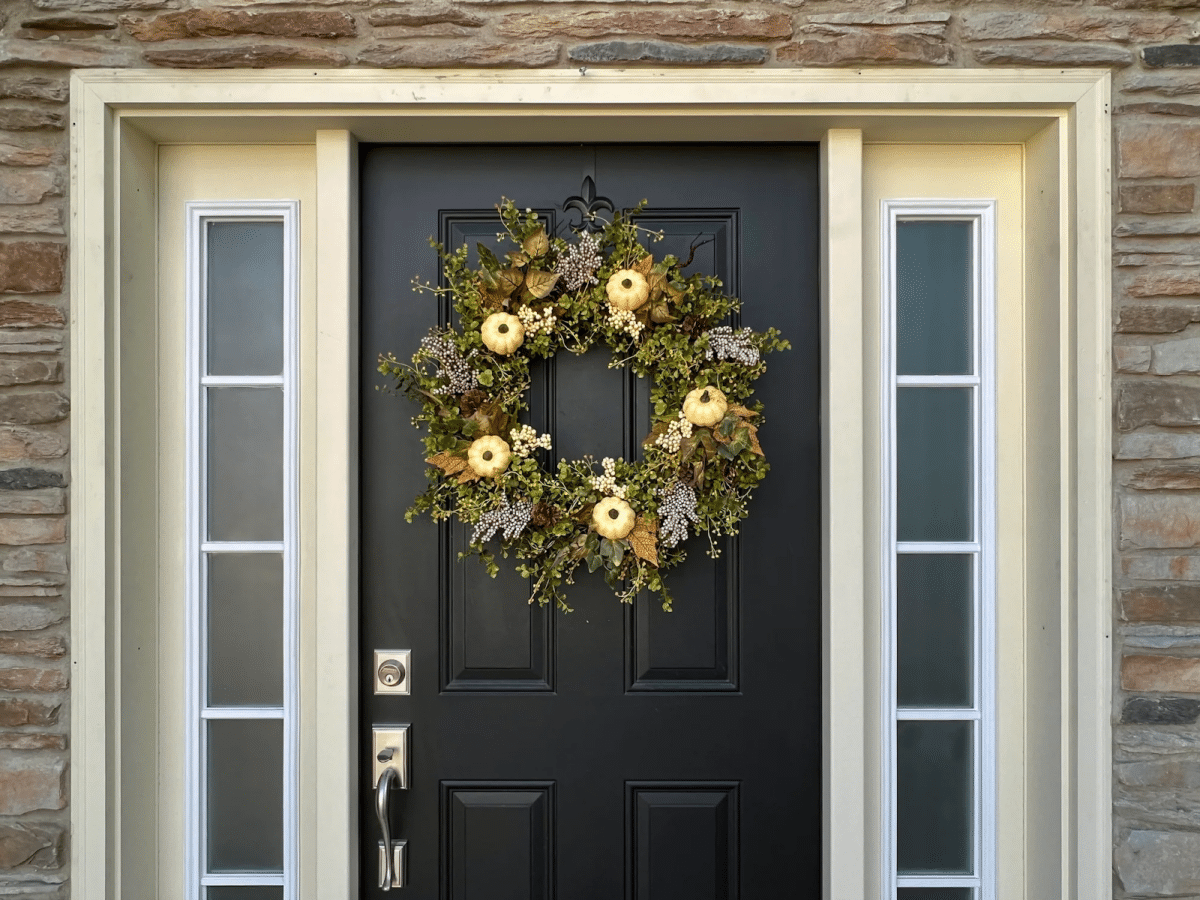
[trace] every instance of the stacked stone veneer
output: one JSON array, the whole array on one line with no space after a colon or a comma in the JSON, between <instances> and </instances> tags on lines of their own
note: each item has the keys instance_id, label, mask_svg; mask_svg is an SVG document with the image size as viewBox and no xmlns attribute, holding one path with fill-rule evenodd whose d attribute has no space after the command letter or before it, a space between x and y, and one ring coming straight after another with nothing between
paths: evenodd
<instances>
[{"instance_id":1,"label":"stacked stone veneer","mask_svg":"<svg viewBox=\"0 0 1200 900\"><path fill-rule=\"evenodd\" d=\"M66 577L68 410L64 379L68 70L73 67L541 67L615 64L858 67L1105 66L1114 72L1114 464L1116 682L1113 687L1116 897L1200 897L1200 406L1200 219L1195 201L1200 159L1200 0L1111 0L1107 3L931 2L840 0L678 0L406 2L239 0L0 0L0 895L44 896L68 894L66 768L70 754L65 713L69 702Z\"/></svg>"}]
</instances>

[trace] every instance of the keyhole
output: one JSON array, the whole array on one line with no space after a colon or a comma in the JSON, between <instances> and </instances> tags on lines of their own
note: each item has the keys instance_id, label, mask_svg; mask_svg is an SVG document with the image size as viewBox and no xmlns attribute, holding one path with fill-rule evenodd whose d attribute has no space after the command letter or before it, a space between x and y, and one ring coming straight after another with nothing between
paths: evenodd
<instances>
[{"instance_id":1,"label":"keyhole","mask_svg":"<svg viewBox=\"0 0 1200 900\"><path fill-rule=\"evenodd\" d=\"M378 672L380 680L385 687L394 687L400 683L405 678L405 671L403 666L398 660L388 660L381 664Z\"/></svg>"}]
</instances>

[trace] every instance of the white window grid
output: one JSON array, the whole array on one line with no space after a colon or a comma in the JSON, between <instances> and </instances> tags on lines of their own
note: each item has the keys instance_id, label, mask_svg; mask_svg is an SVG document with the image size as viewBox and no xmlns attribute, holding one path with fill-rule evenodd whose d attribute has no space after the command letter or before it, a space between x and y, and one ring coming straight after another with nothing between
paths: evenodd
<instances>
[{"instance_id":1,"label":"white window grid","mask_svg":"<svg viewBox=\"0 0 1200 900\"><path fill-rule=\"evenodd\" d=\"M203 900L210 886L281 886L283 900L298 899L298 787L299 739L298 680L298 414L299 202L294 200L257 200L253 201L194 201L186 203L185 301L186 307L185 364L186 416L185 629L185 834L183 898ZM283 395L283 541L205 541L207 518L207 392L210 387L279 387ZM207 374L207 292L206 271L208 224L219 222L280 222L283 226L283 367L279 376L216 376ZM281 707L223 707L207 705L207 559L217 553L279 553L283 561L283 690ZM283 784L283 863L281 872L208 873L207 868L207 724L210 720L283 720L283 746L278 772Z\"/></svg>"},{"instance_id":2,"label":"white window grid","mask_svg":"<svg viewBox=\"0 0 1200 900\"><path fill-rule=\"evenodd\" d=\"M996 200L896 199L881 201L881 238L882 508L883 512L881 589L882 723L881 819L882 900L896 900L900 888L970 888L973 900L996 900L996 804L995 515L995 368ZM896 537L896 394L898 387L966 387L972 389L974 540L957 542L899 542ZM973 557L973 638L972 705L967 708L902 708L897 706L897 627L896 558L898 554L964 553ZM896 306L897 295L896 226L901 221L965 221L972 225L972 351L974 375L897 375ZM899 721L968 721L972 723L973 807L972 875L900 875L897 870L897 725Z\"/></svg>"}]
</instances>

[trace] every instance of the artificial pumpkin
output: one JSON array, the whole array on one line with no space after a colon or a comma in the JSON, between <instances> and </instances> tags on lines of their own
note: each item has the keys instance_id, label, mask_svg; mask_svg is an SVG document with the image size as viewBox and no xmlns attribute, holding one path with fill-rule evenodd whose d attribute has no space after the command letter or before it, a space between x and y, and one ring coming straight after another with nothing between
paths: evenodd
<instances>
[{"instance_id":1,"label":"artificial pumpkin","mask_svg":"<svg viewBox=\"0 0 1200 900\"><path fill-rule=\"evenodd\" d=\"M683 410L685 418L694 425L706 427L714 425L723 418L728 406L727 398L720 390L714 387L704 387L691 390L686 397L683 404Z\"/></svg>"},{"instance_id":2,"label":"artificial pumpkin","mask_svg":"<svg viewBox=\"0 0 1200 900\"><path fill-rule=\"evenodd\" d=\"M487 435L474 440L468 450L468 465L474 473L482 477L494 477L505 471L509 464L511 456L510 446L500 437L493 435Z\"/></svg>"},{"instance_id":3,"label":"artificial pumpkin","mask_svg":"<svg viewBox=\"0 0 1200 900\"><path fill-rule=\"evenodd\" d=\"M610 303L619 310L633 311L642 306L649 299L650 288L646 278L641 273L631 269L623 269L615 272L608 281L606 287L607 296Z\"/></svg>"},{"instance_id":4,"label":"artificial pumpkin","mask_svg":"<svg viewBox=\"0 0 1200 900\"><path fill-rule=\"evenodd\" d=\"M598 502L593 510L593 522L597 531L602 537L614 540L625 538L633 529L637 518L632 508L626 501L612 497L607 497Z\"/></svg>"},{"instance_id":5,"label":"artificial pumpkin","mask_svg":"<svg viewBox=\"0 0 1200 900\"><path fill-rule=\"evenodd\" d=\"M512 354L523 342L525 331L524 325L517 316L502 312L496 312L486 318L481 327L482 340L489 350L504 356Z\"/></svg>"}]
</instances>

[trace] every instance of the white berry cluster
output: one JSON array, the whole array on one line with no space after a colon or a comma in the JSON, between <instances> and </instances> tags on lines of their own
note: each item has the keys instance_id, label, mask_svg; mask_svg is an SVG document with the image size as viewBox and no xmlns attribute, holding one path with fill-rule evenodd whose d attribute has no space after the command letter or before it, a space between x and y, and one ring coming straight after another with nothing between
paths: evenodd
<instances>
[{"instance_id":1,"label":"white berry cluster","mask_svg":"<svg viewBox=\"0 0 1200 900\"><path fill-rule=\"evenodd\" d=\"M471 544L480 544L493 538L497 530L501 530L505 540L511 540L519 536L529 523L534 505L531 501L525 500L510 504L506 495L502 495L500 506L481 515L472 534Z\"/></svg>"},{"instance_id":2,"label":"white berry cluster","mask_svg":"<svg viewBox=\"0 0 1200 900\"><path fill-rule=\"evenodd\" d=\"M623 331L633 338L637 338L645 328L644 324L637 319L632 311L618 309L610 303L607 303L607 326Z\"/></svg>"},{"instance_id":3,"label":"white berry cluster","mask_svg":"<svg viewBox=\"0 0 1200 900\"><path fill-rule=\"evenodd\" d=\"M514 455L521 457L528 457L534 450L541 449L551 450L551 436L547 434L538 435L537 431L531 426L526 424L510 430L511 448Z\"/></svg>"},{"instance_id":4,"label":"white berry cluster","mask_svg":"<svg viewBox=\"0 0 1200 900\"><path fill-rule=\"evenodd\" d=\"M697 499L694 489L677 479L671 486L660 493L660 502L657 512L660 522L661 543L666 547L673 547L688 538L688 522L696 523L698 519L696 508Z\"/></svg>"},{"instance_id":5,"label":"white berry cluster","mask_svg":"<svg viewBox=\"0 0 1200 900\"><path fill-rule=\"evenodd\" d=\"M554 330L557 320L552 307L547 307L540 312L528 306L523 306L518 309L517 314L523 325L527 336L533 336L542 332L549 333Z\"/></svg>"},{"instance_id":6,"label":"white berry cluster","mask_svg":"<svg viewBox=\"0 0 1200 900\"><path fill-rule=\"evenodd\" d=\"M693 424L687 420L682 410L676 421L671 422L666 433L662 434L656 439L655 444L670 453L677 453L683 439L691 437Z\"/></svg>"},{"instance_id":7,"label":"white berry cluster","mask_svg":"<svg viewBox=\"0 0 1200 900\"><path fill-rule=\"evenodd\" d=\"M437 389L435 393L461 394L476 388L478 384L476 374L470 365L461 355L449 332L434 329L420 341L420 351L438 363L437 377L446 379L447 385Z\"/></svg>"},{"instance_id":8,"label":"white berry cluster","mask_svg":"<svg viewBox=\"0 0 1200 900\"><path fill-rule=\"evenodd\" d=\"M576 290L586 285L599 283L595 273L603 261L599 253L600 247L600 239L596 234L582 234L578 243L569 247L567 251L560 257L555 266L555 272L561 276L568 290Z\"/></svg>"},{"instance_id":9,"label":"white berry cluster","mask_svg":"<svg viewBox=\"0 0 1200 900\"><path fill-rule=\"evenodd\" d=\"M705 332L708 339L708 346L705 352L706 359L731 360L750 366L758 364L760 357L759 349L754 345L752 328L744 328L736 332L729 326L720 326Z\"/></svg>"},{"instance_id":10,"label":"white berry cluster","mask_svg":"<svg viewBox=\"0 0 1200 900\"><path fill-rule=\"evenodd\" d=\"M590 480L591 486L602 493L621 500L625 500L627 487L623 485L618 485L615 480L615 469L616 461L612 458L606 457L602 460L603 474L599 476L593 476Z\"/></svg>"}]
</instances>

